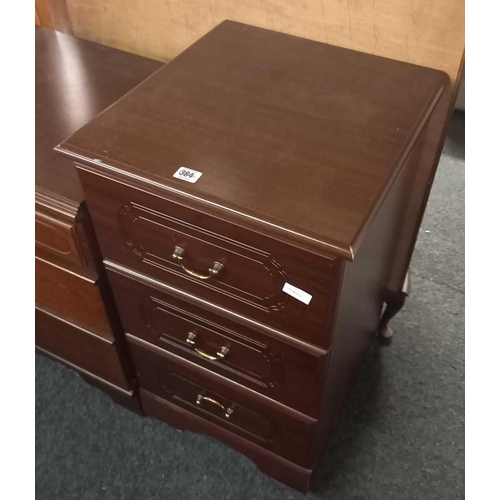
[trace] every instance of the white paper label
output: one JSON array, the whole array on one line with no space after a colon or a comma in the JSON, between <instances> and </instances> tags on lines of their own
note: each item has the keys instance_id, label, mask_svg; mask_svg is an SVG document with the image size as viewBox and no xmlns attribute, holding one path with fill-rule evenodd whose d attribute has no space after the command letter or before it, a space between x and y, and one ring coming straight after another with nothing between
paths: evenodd
<instances>
[{"instance_id":1,"label":"white paper label","mask_svg":"<svg viewBox=\"0 0 500 500\"><path fill-rule=\"evenodd\" d=\"M304 291L296 287L289 284L290 283L285 283L282 290L284 292L291 296L307 305L309 305L310 302L313 296Z\"/></svg>"},{"instance_id":2,"label":"white paper label","mask_svg":"<svg viewBox=\"0 0 500 500\"><path fill-rule=\"evenodd\" d=\"M202 172L196 171L185 167L181 167L174 173L173 177L179 179L192 183L195 183L202 176Z\"/></svg>"}]
</instances>

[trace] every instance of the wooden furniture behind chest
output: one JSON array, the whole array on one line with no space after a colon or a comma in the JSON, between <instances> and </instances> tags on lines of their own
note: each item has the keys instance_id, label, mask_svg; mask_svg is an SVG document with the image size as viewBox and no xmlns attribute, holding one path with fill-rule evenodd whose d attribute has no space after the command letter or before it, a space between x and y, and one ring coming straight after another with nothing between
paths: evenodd
<instances>
[{"instance_id":1,"label":"wooden furniture behind chest","mask_svg":"<svg viewBox=\"0 0 500 500\"><path fill-rule=\"evenodd\" d=\"M224 22L58 147L58 151L76 163L139 380L144 411L177 427L208 433L251 457L264 472L305 492L365 355L377 331L386 293L397 261L410 259L398 251L413 184L419 176L427 123L449 80L444 73L231 22ZM395 279L402 285L406 268Z\"/></svg>"},{"instance_id":2,"label":"wooden furniture behind chest","mask_svg":"<svg viewBox=\"0 0 500 500\"><path fill-rule=\"evenodd\" d=\"M80 41L65 35L36 27L36 187L35 191L36 345L38 350L76 369L90 382L104 389L116 400L134 409L140 408L134 394L134 383L123 347L123 335L117 314L104 273L100 254L75 168L53 152L54 146L77 130L160 67L160 63L88 42Z\"/></svg>"}]
</instances>

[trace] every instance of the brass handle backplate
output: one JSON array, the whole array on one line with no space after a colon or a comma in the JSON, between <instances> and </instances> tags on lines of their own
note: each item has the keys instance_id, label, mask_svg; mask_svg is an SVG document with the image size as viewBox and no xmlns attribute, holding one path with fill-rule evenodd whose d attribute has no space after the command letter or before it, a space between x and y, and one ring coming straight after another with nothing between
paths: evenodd
<instances>
[{"instance_id":1,"label":"brass handle backplate","mask_svg":"<svg viewBox=\"0 0 500 500\"><path fill-rule=\"evenodd\" d=\"M196 333L190 332L186 339L186 343L193 347L196 352L204 358L212 361L221 360L225 359L229 354L230 352L228 348L224 346L222 346L215 356L207 353L196 347Z\"/></svg>"},{"instance_id":2,"label":"brass handle backplate","mask_svg":"<svg viewBox=\"0 0 500 500\"><path fill-rule=\"evenodd\" d=\"M196 404L201 405L203 401L204 402L208 402L219 407L221 409L222 409L226 418L230 418L230 416L234 413L234 409L230 407L226 407L216 400L212 398L198 394L196 402Z\"/></svg>"},{"instance_id":3,"label":"brass handle backplate","mask_svg":"<svg viewBox=\"0 0 500 500\"><path fill-rule=\"evenodd\" d=\"M184 249L176 245L172 258L177 261L186 274L198 279L203 280L209 280L213 278L217 278L221 275L225 268L224 264L218 262L216 260L210 269L209 267L208 274L201 274L189 269L184 265L182 261L186 257L186 253Z\"/></svg>"}]
</instances>

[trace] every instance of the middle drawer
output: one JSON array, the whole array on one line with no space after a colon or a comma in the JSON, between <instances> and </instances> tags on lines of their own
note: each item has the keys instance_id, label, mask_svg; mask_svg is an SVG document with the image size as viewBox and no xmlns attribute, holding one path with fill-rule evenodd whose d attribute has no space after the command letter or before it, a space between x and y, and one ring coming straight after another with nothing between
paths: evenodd
<instances>
[{"instance_id":1,"label":"middle drawer","mask_svg":"<svg viewBox=\"0 0 500 500\"><path fill-rule=\"evenodd\" d=\"M310 416L316 417L319 413L322 384L327 360L327 352L314 348L307 351L285 342L266 336L181 300L163 291L108 268L108 274L125 331L243 385Z\"/></svg>"},{"instance_id":2,"label":"middle drawer","mask_svg":"<svg viewBox=\"0 0 500 500\"><path fill-rule=\"evenodd\" d=\"M103 296L103 290L100 280L95 281L43 260L35 256L35 269L36 273L35 290L35 301L38 306L95 334L105 339L113 341L115 337Z\"/></svg>"}]
</instances>

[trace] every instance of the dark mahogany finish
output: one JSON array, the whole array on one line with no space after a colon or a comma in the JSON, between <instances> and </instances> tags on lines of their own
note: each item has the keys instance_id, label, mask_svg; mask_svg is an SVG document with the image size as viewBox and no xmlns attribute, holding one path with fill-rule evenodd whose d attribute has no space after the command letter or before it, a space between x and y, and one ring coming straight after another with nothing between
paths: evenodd
<instances>
[{"instance_id":1,"label":"dark mahogany finish","mask_svg":"<svg viewBox=\"0 0 500 500\"><path fill-rule=\"evenodd\" d=\"M180 428L208 433L250 456L265 473L306 492L363 360L377 332L387 290L398 281L414 229L414 207L422 204L422 189L416 200L412 190L426 176L429 125L442 95L448 95L449 78L441 72L226 21L55 149L76 162L141 385L140 393L145 412ZM194 184L173 177L181 166L203 173ZM285 282L312 296L308 305L283 292ZM264 360L263 351L276 357L274 365ZM274 380L281 369L281 380L266 388L266 380Z\"/></svg>"},{"instance_id":2,"label":"dark mahogany finish","mask_svg":"<svg viewBox=\"0 0 500 500\"><path fill-rule=\"evenodd\" d=\"M49 192L43 190L37 186L35 192L35 255L45 260L76 273L89 279L96 280L102 268L98 248L88 214L84 206Z\"/></svg>"},{"instance_id":3,"label":"dark mahogany finish","mask_svg":"<svg viewBox=\"0 0 500 500\"><path fill-rule=\"evenodd\" d=\"M127 367L123 367L114 342L106 340L40 309L35 308L36 346L66 360L82 370L89 372L119 387L127 390L131 388L130 380Z\"/></svg>"},{"instance_id":4,"label":"dark mahogany finish","mask_svg":"<svg viewBox=\"0 0 500 500\"><path fill-rule=\"evenodd\" d=\"M86 41L80 40L52 30L36 27L35 34L36 87L35 91L36 105L36 188L69 201L79 206L84 199L76 171L71 165L53 152L53 148L80 128L162 66L162 63Z\"/></svg>"},{"instance_id":5,"label":"dark mahogany finish","mask_svg":"<svg viewBox=\"0 0 500 500\"><path fill-rule=\"evenodd\" d=\"M133 384L133 376L127 368L128 363L121 328L103 271L102 261L75 167L54 153L53 148L160 67L161 63L74 38L51 30L36 27L36 176L35 199L36 311L36 345L40 351L77 370L88 380L102 388L116 400L137 412L141 411Z\"/></svg>"},{"instance_id":6,"label":"dark mahogany finish","mask_svg":"<svg viewBox=\"0 0 500 500\"><path fill-rule=\"evenodd\" d=\"M328 356L327 352L316 349L303 350L283 337L281 341L230 321L167 293L159 287L154 288L138 278L121 270L110 268L108 275L114 291L114 295L124 328L129 333L200 365L311 416L318 416ZM217 355L224 347L229 351L223 358ZM190 333L195 335L195 341L188 342ZM207 355L217 358L214 360L207 359Z\"/></svg>"},{"instance_id":7,"label":"dark mahogany finish","mask_svg":"<svg viewBox=\"0 0 500 500\"><path fill-rule=\"evenodd\" d=\"M53 147L69 136L159 68L161 63L89 42L80 40L52 30L35 27L36 46L36 115L35 154L36 168L35 172L36 188L35 192L36 210L36 249L37 255L91 277L97 278L97 272L92 268L100 259L85 209L83 193L74 167L53 152Z\"/></svg>"},{"instance_id":8,"label":"dark mahogany finish","mask_svg":"<svg viewBox=\"0 0 500 500\"><path fill-rule=\"evenodd\" d=\"M101 249L104 258L137 270L162 282L187 291L225 308L239 311L243 316L261 323L278 332L286 332L311 343L326 347L329 343L327 318L328 296L332 281L338 282L339 276L337 263L242 228L168 200L82 170L81 178L86 190L87 201ZM225 269L220 278L205 281L189 276L172 257L176 245L186 250L185 265L200 273L206 272L217 260L225 265ZM281 291L286 281L314 296L308 307Z\"/></svg>"},{"instance_id":9,"label":"dark mahogany finish","mask_svg":"<svg viewBox=\"0 0 500 500\"><path fill-rule=\"evenodd\" d=\"M258 395L245 387L241 386L159 348L132 336L128 336L129 345L141 387L231 431L303 467L311 466L314 461L314 439L317 429L317 420L294 411L269 399Z\"/></svg>"},{"instance_id":10,"label":"dark mahogany finish","mask_svg":"<svg viewBox=\"0 0 500 500\"><path fill-rule=\"evenodd\" d=\"M179 429L205 433L233 447L253 460L261 471L290 486L300 491L307 492L309 488L313 471L299 466L271 452L265 448L227 429L180 406L171 403L143 389L139 391L140 397L144 413L155 417Z\"/></svg>"},{"instance_id":11,"label":"dark mahogany finish","mask_svg":"<svg viewBox=\"0 0 500 500\"><path fill-rule=\"evenodd\" d=\"M75 227L74 220L59 220L41 212L35 212L35 242L37 255L43 256L45 255L56 262L63 262L72 267L80 267L85 268L87 264Z\"/></svg>"},{"instance_id":12,"label":"dark mahogany finish","mask_svg":"<svg viewBox=\"0 0 500 500\"><path fill-rule=\"evenodd\" d=\"M38 306L63 318L73 322L85 329L89 330L97 335L109 340L114 340L114 333L106 311L99 284L95 282L40 259L36 257L35 264L36 279L35 288L35 299Z\"/></svg>"},{"instance_id":13,"label":"dark mahogany finish","mask_svg":"<svg viewBox=\"0 0 500 500\"><path fill-rule=\"evenodd\" d=\"M125 178L137 173L146 185L157 185L167 192L181 193L186 201L197 201L233 220L317 252L351 258L362 241L363 232L386 194L448 81L447 75L441 72L232 22L226 21L195 43L144 83L66 141L58 150L74 158L82 157L98 168L118 171ZM194 185L172 177L181 165L202 172L202 176Z\"/></svg>"}]
</instances>

